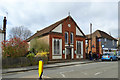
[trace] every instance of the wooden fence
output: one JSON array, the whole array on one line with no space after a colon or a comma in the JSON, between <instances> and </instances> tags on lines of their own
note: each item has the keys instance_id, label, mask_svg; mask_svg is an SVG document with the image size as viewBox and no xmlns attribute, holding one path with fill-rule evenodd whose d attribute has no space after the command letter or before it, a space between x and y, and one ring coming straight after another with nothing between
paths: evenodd
<instances>
[{"instance_id":1,"label":"wooden fence","mask_svg":"<svg viewBox=\"0 0 120 80\"><path fill-rule=\"evenodd\" d=\"M2 59L2 67L5 68L11 68L20 67L29 66L38 65L39 60L43 60L44 64L47 64L48 60L48 58L46 57L37 57L31 58L23 57L19 57L17 58L6 58Z\"/></svg>"}]
</instances>

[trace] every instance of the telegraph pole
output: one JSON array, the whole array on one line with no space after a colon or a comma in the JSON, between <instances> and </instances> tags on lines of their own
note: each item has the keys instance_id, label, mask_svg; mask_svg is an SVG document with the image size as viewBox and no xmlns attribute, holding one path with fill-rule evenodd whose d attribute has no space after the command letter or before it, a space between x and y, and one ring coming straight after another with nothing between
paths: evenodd
<instances>
[{"instance_id":1,"label":"telegraph pole","mask_svg":"<svg viewBox=\"0 0 120 80\"><path fill-rule=\"evenodd\" d=\"M3 20L3 25L4 37L4 42L6 39L6 28L7 20L5 16Z\"/></svg>"},{"instance_id":2,"label":"telegraph pole","mask_svg":"<svg viewBox=\"0 0 120 80\"><path fill-rule=\"evenodd\" d=\"M92 52L92 23L90 23L90 32L91 44L91 54Z\"/></svg>"}]
</instances>

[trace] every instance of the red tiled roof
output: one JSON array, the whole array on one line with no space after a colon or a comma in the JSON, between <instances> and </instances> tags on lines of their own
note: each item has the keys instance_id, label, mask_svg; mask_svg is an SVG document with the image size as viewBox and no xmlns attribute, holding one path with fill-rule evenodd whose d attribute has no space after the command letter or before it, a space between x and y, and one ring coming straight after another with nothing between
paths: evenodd
<instances>
[{"instance_id":1,"label":"red tiled roof","mask_svg":"<svg viewBox=\"0 0 120 80\"><path fill-rule=\"evenodd\" d=\"M104 38L118 40L114 38L110 35L105 32L100 30L96 30L93 34L92 32L92 37ZM87 35L86 34L86 39L90 39L91 38L91 34Z\"/></svg>"},{"instance_id":2,"label":"red tiled roof","mask_svg":"<svg viewBox=\"0 0 120 80\"><path fill-rule=\"evenodd\" d=\"M47 27L39 31L38 31L33 35L26 40L27 41L29 41L34 38L42 35L50 32L56 27L68 18L70 18L75 22L72 18L73 17L69 16L65 18ZM80 31L81 31L84 36L86 36L84 34L78 26L77 26ZM76 22L75 24L77 25Z\"/></svg>"}]
</instances>

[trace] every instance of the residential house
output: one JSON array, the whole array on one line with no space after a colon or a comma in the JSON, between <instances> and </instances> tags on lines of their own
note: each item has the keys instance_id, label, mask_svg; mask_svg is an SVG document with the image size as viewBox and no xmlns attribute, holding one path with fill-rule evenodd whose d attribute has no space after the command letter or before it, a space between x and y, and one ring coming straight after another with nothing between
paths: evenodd
<instances>
[{"instance_id":1,"label":"residential house","mask_svg":"<svg viewBox=\"0 0 120 80\"><path fill-rule=\"evenodd\" d=\"M117 39L114 38L110 35L105 32L100 30L96 30L96 31L92 33L92 35L91 34L87 35L86 36L86 53L89 53L91 50L91 46L92 48L92 53L94 53L99 54L99 55L104 53L105 52L109 52L107 51L111 52L115 50L117 50ZM92 46L91 43L91 39L92 41ZM90 37L92 36L92 38Z\"/></svg>"},{"instance_id":2,"label":"residential house","mask_svg":"<svg viewBox=\"0 0 120 80\"><path fill-rule=\"evenodd\" d=\"M34 35L27 39L28 42L30 43L32 40L33 39L36 37L40 38L38 39L42 39L48 43L49 45L49 60L64 59L81 59L85 58L85 36L81 29L78 26L71 16L69 16L65 18L45 28L41 30L36 32Z\"/></svg>"}]
</instances>

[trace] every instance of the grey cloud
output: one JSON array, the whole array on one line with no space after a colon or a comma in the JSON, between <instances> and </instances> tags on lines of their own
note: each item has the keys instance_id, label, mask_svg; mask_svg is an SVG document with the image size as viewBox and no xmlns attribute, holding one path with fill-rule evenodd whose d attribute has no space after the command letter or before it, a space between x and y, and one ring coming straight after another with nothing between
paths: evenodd
<instances>
[{"instance_id":1,"label":"grey cloud","mask_svg":"<svg viewBox=\"0 0 120 80\"><path fill-rule=\"evenodd\" d=\"M111 28L108 30L112 33L117 30L117 10L117 3L111 2L112 3L107 2L103 3L85 2L49 2L44 2L42 3L38 1L40 0L29 2L28 4L28 0L26 1L20 1L18 0L18 3L17 1L12 3L8 2L6 2L6 5L0 3L0 9L3 8L7 9L9 14L8 15L8 19L10 24L12 25L9 25L15 27L13 26L23 25L29 28L34 33L38 30L39 30L50 25L59 20L67 16L69 11L70 11L71 15L72 16L83 31L86 34L90 33L89 32L89 24L90 22L93 23L93 31L97 29L102 29L100 30L108 31L106 27ZM111 30L114 29L110 27L114 27L115 29L116 30ZM113 35L116 36L116 34Z\"/></svg>"}]
</instances>

